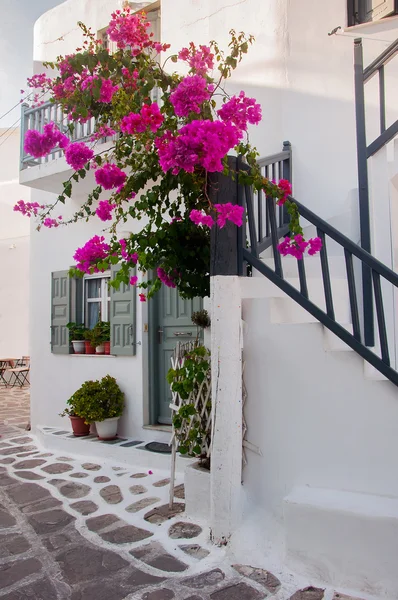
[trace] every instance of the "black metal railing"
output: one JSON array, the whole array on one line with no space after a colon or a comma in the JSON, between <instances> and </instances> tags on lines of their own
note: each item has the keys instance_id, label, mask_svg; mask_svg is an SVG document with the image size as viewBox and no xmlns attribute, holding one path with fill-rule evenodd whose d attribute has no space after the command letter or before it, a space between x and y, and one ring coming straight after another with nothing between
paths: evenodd
<instances>
[{"instance_id":1,"label":"black metal railing","mask_svg":"<svg viewBox=\"0 0 398 600\"><path fill-rule=\"evenodd\" d=\"M294 300L392 382L398 386L398 373L392 365L391 355L395 353L395 349L390 350L388 339L383 296L383 291L389 286L398 289L398 275L314 213L293 198L292 199L297 205L300 216L315 227L317 236L321 238L323 244L319 260L325 302L322 308L310 298L305 267L306 258L297 259L297 271L299 282L299 289L284 278L282 258L277 248L280 239L277 224L277 209L274 198L266 198L266 207L270 229L270 237L273 254L274 269L259 258L261 247L257 239L255 228L249 228L250 248L243 248L243 260L265 276ZM358 292L354 264L354 260L369 270L375 303L380 351L380 356L366 345L361 324L360 311L362 300L362 292ZM351 315L352 333L337 320L329 265L328 246L329 240L333 241L340 250L339 256L344 256L348 294L349 308ZM254 222L255 214L252 190L248 187L244 189L248 223Z\"/></svg>"},{"instance_id":2,"label":"black metal railing","mask_svg":"<svg viewBox=\"0 0 398 600\"><path fill-rule=\"evenodd\" d=\"M247 226L250 233L250 242L251 252L257 256L271 246L273 242L273 237L279 239L289 232L289 217L283 206L279 206L277 210L271 214L267 209L264 192L261 190L256 192L254 196L249 188L245 186L246 198L249 194L251 197L252 211L248 212ZM281 152L259 160L258 164L264 177L278 184L282 178L292 182L292 151L290 142L285 141ZM239 160L238 165L239 169L248 169L246 164Z\"/></svg>"},{"instance_id":3,"label":"black metal railing","mask_svg":"<svg viewBox=\"0 0 398 600\"><path fill-rule=\"evenodd\" d=\"M356 120L357 152L360 227L361 247L370 253L371 247L370 211L369 202L368 159L389 142L398 134L398 120L386 127L386 102L385 67L389 61L393 59L398 52L398 39L394 42L373 61L368 67L364 68L362 38L354 40L354 61ZM380 134L371 143L367 145L366 131L365 98L365 85L378 73L379 83L379 108ZM363 307L365 327L365 342L367 346L374 346L374 331L372 277L370 270L364 264L362 275L363 298L364 302Z\"/></svg>"}]
</instances>

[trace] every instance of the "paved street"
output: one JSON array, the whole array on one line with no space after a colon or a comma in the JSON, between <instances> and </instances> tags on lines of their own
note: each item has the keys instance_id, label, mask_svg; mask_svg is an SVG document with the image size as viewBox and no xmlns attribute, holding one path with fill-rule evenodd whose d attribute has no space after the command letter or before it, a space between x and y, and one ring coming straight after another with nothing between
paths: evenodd
<instances>
[{"instance_id":1,"label":"paved street","mask_svg":"<svg viewBox=\"0 0 398 600\"><path fill-rule=\"evenodd\" d=\"M351 600L346 596L309 586L293 593L291 588L267 571L229 563L225 550L211 546L208 529L184 516L184 486L177 481L173 511L169 512L167 505L169 482L167 472L158 470L149 471L91 461L75 455L67 456L44 451L24 429L28 420L29 395L27 391L0 390L0 587L0 600L123 600L262 600L271 596L279 600Z\"/></svg>"}]
</instances>

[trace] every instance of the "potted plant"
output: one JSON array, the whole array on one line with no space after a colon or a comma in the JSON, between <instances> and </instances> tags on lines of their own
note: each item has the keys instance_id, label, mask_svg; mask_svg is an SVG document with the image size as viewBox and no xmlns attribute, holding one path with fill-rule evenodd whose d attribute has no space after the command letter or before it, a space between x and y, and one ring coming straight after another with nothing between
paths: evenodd
<instances>
[{"instance_id":1,"label":"potted plant","mask_svg":"<svg viewBox=\"0 0 398 600\"><path fill-rule=\"evenodd\" d=\"M110 440L116 437L118 421L123 412L124 402L124 394L120 389L113 377L107 375L99 381L86 381L74 395L79 397L79 414L85 419L86 423L90 423L95 422L98 436L100 440Z\"/></svg>"},{"instance_id":2,"label":"potted plant","mask_svg":"<svg viewBox=\"0 0 398 600\"><path fill-rule=\"evenodd\" d=\"M77 324L73 322L69 322L66 326L69 330L69 339L72 344L74 353L77 354L85 354L85 345L84 336L86 329L83 324Z\"/></svg>"},{"instance_id":3,"label":"potted plant","mask_svg":"<svg viewBox=\"0 0 398 600\"><path fill-rule=\"evenodd\" d=\"M94 354L96 353L96 349L92 342L92 331L94 330L86 329L84 333L85 345L85 353L88 354Z\"/></svg>"},{"instance_id":4,"label":"potted plant","mask_svg":"<svg viewBox=\"0 0 398 600\"><path fill-rule=\"evenodd\" d=\"M110 322L98 321L94 328L86 333L86 339L88 339L90 343L95 350L96 354L105 354L105 343L109 341L109 350L108 355L110 352Z\"/></svg>"},{"instance_id":5,"label":"potted plant","mask_svg":"<svg viewBox=\"0 0 398 600\"><path fill-rule=\"evenodd\" d=\"M74 436L79 437L85 436L89 435L90 431L90 424L86 422L84 418L80 414L82 396L77 392L67 400L67 408L59 415L62 417L69 416L71 423Z\"/></svg>"}]
</instances>

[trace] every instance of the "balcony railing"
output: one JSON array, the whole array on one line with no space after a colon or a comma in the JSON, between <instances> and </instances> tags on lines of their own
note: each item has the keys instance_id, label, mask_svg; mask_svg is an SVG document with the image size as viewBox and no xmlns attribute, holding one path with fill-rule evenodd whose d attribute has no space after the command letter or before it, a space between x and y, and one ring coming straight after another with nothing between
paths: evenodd
<instances>
[{"instance_id":1,"label":"balcony railing","mask_svg":"<svg viewBox=\"0 0 398 600\"><path fill-rule=\"evenodd\" d=\"M63 112L61 105L55 104L51 102L46 102L35 108L29 108L27 104L22 104L21 127L20 170L50 162L55 159L63 156L63 150L57 149L53 149L47 156L36 159L24 152L24 140L26 131L33 129L42 133L45 125L53 121L59 129L73 141L81 141L88 140L95 130L95 119L93 118L82 124L75 122L73 133L69 132L67 117Z\"/></svg>"}]
</instances>

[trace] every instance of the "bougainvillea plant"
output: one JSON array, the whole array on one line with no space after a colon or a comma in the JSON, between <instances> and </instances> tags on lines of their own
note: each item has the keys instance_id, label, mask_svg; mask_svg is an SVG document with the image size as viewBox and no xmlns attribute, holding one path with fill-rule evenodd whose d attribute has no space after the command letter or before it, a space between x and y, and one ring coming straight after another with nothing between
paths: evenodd
<instances>
[{"instance_id":1,"label":"bougainvillea plant","mask_svg":"<svg viewBox=\"0 0 398 600\"><path fill-rule=\"evenodd\" d=\"M214 41L208 46L191 44L175 55L162 59L170 46L153 40L145 13L133 13L128 7L113 14L106 34L118 49L111 54L87 27L80 22L84 41L78 51L44 65L58 72L53 79L42 73L30 79L27 84L35 90L35 101L44 94L63 108L64 124L47 123L42 131L28 130L25 139L24 151L36 158L45 156L56 148L64 151L66 161L74 171L52 205L19 202L14 209L37 219L38 225L52 228L93 217L107 226L75 252L73 275L102 272L119 263L121 267L111 285L118 286L122 280L143 288L140 301L152 296L162 285L177 287L184 298L209 295L210 231L212 227L224 227L228 220L238 227L242 225L243 208L234 204L212 204L209 173L228 173L227 155L232 151L241 155L249 169L237 173L239 180L274 198L278 205L285 204L291 217L291 237L286 238L279 247L281 254L302 257L305 250L312 254L320 250L320 239L304 240L295 204L289 199L291 188L287 180L275 183L263 177L257 165L258 152L248 143L247 128L261 122L261 106L243 93L230 97L223 86L253 42L253 37L232 31L228 51L224 53ZM59 206L71 198L73 187L93 171L96 185L73 216L65 220L59 215ZM70 141L76 123L84 123L91 119L95 119L95 130L88 142ZM122 238L117 233L129 219L145 221L141 231ZM130 268L136 265L144 273L154 273L150 280L130 276ZM185 65L186 76L172 72L171 65L180 61ZM98 142L104 139L111 142L105 151L98 151Z\"/></svg>"}]
</instances>

